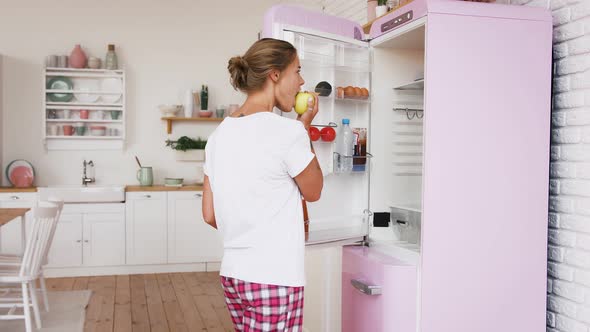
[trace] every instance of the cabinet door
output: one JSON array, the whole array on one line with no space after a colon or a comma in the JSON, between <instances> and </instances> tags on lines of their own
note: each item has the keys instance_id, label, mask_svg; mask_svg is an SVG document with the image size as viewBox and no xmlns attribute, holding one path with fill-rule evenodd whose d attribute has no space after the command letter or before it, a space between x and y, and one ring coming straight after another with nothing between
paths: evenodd
<instances>
[{"instance_id":1,"label":"cabinet door","mask_svg":"<svg viewBox=\"0 0 590 332\"><path fill-rule=\"evenodd\" d=\"M82 214L62 214L58 223L50 249L48 255L48 267L78 267L82 265Z\"/></svg>"},{"instance_id":2,"label":"cabinet door","mask_svg":"<svg viewBox=\"0 0 590 332\"><path fill-rule=\"evenodd\" d=\"M135 192L127 194L126 205L126 240L127 264L164 264L167 260L167 233L166 192Z\"/></svg>"},{"instance_id":3,"label":"cabinet door","mask_svg":"<svg viewBox=\"0 0 590 332\"><path fill-rule=\"evenodd\" d=\"M218 231L205 223L202 217L202 192L169 192L168 197L168 263L175 263L204 262L216 262L221 261L223 250L221 237Z\"/></svg>"},{"instance_id":4,"label":"cabinet door","mask_svg":"<svg viewBox=\"0 0 590 332\"><path fill-rule=\"evenodd\" d=\"M7 254L22 254L23 250L22 242L21 225L22 219L11 221L0 228L0 252ZM32 208L36 200L36 193L0 193L0 208ZM32 216L30 210L25 217L25 232L28 233L31 229Z\"/></svg>"},{"instance_id":5,"label":"cabinet door","mask_svg":"<svg viewBox=\"0 0 590 332\"><path fill-rule=\"evenodd\" d=\"M125 217L123 213L103 213L99 214L85 214L83 217L84 224L83 229L83 264L86 266L106 266L121 265L125 264Z\"/></svg>"}]
</instances>

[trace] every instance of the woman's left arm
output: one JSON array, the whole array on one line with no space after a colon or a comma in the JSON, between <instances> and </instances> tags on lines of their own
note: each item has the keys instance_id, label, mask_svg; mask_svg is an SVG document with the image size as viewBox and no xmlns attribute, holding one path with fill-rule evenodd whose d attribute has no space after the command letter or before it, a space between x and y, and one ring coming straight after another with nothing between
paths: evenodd
<instances>
[{"instance_id":1,"label":"woman's left arm","mask_svg":"<svg viewBox=\"0 0 590 332\"><path fill-rule=\"evenodd\" d=\"M205 175L204 179L202 205L202 210L204 221L211 226L216 229L217 228L213 203L213 194L210 185L208 176Z\"/></svg>"}]
</instances>

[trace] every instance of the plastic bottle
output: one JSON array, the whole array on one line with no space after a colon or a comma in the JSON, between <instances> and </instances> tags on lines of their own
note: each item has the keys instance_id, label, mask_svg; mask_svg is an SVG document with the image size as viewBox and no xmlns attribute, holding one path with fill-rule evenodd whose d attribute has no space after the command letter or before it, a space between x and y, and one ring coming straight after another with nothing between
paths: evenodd
<instances>
[{"instance_id":1,"label":"plastic bottle","mask_svg":"<svg viewBox=\"0 0 590 332\"><path fill-rule=\"evenodd\" d=\"M105 58L105 69L110 70L116 70L118 67L118 61L117 56L115 52L115 45L109 43L108 47L108 51Z\"/></svg>"},{"instance_id":2,"label":"plastic bottle","mask_svg":"<svg viewBox=\"0 0 590 332\"><path fill-rule=\"evenodd\" d=\"M351 172L353 169L353 162L354 150L355 136L350 126L350 120L345 117L342 121L342 127L338 136L337 135L336 150L337 154L335 156L335 166L336 172Z\"/></svg>"}]
</instances>

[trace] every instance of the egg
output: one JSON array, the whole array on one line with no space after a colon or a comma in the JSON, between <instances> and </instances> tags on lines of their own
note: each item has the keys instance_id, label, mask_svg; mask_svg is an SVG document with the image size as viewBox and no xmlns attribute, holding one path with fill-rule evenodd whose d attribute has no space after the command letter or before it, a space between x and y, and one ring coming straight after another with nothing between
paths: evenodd
<instances>
[{"instance_id":1,"label":"egg","mask_svg":"<svg viewBox=\"0 0 590 332\"><path fill-rule=\"evenodd\" d=\"M348 87L344 88L344 96L348 98L356 96L355 95L354 88L351 86L346 86Z\"/></svg>"},{"instance_id":2,"label":"egg","mask_svg":"<svg viewBox=\"0 0 590 332\"><path fill-rule=\"evenodd\" d=\"M354 87L354 97L359 98L363 97L362 96L362 92L360 87Z\"/></svg>"},{"instance_id":3,"label":"egg","mask_svg":"<svg viewBox=\"0 0 590 332\"><path fill-rule=\"evenodd\" d=\"M365 98L365 99L369 97L369 93L368 89L364 88L361 88L361 93L363 98Z\"/></svg>"},{"instance_id":4,"label":"egg","mask_svg":"<svg viewBox=\"0 0 590 332\"><path fill-rule=\"evenodd\" d=\"M344 88L342 87L337 87L337 97L340 98L344 98Z\"/></svg>"}]
</instances>

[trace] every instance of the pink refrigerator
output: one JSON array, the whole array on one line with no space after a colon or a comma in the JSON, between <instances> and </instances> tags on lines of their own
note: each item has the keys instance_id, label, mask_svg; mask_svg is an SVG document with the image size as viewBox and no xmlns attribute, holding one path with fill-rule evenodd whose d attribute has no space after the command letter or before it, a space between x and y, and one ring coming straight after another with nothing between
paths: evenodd
<instances>
[{"instance_id":1,"label":"pink refrigerator","mask_svg":"<svg viewBox=\"0 0 590 332\"><path fill-rule=\"evenodd\" d=\"M263 36L291 41L298 50L306 89L312 91L320 81L330 84L332 92L319 98L320 112L314 122L320 129L328 125L339 131L345 117L361 136L367 131L367 154L354 157L354 168L343 172L333 143L320 140L313 143L326 180L321 200L308 206L311 220L309 245L336 250L311 266L318 280L307 280L306 307L316 301L324 302L316 329L307 325L308 331L380 332L496 332L501 325L502 331L533 332L545 330L546 267L550 125L552 18L545 9L469 2L416 0L375 21L368 36L363 34L361 26L349 20L285 5L273 6L265 15ZM338 275L338 280L327 281L330 273Z\"/></svg>"}]
</instances>

